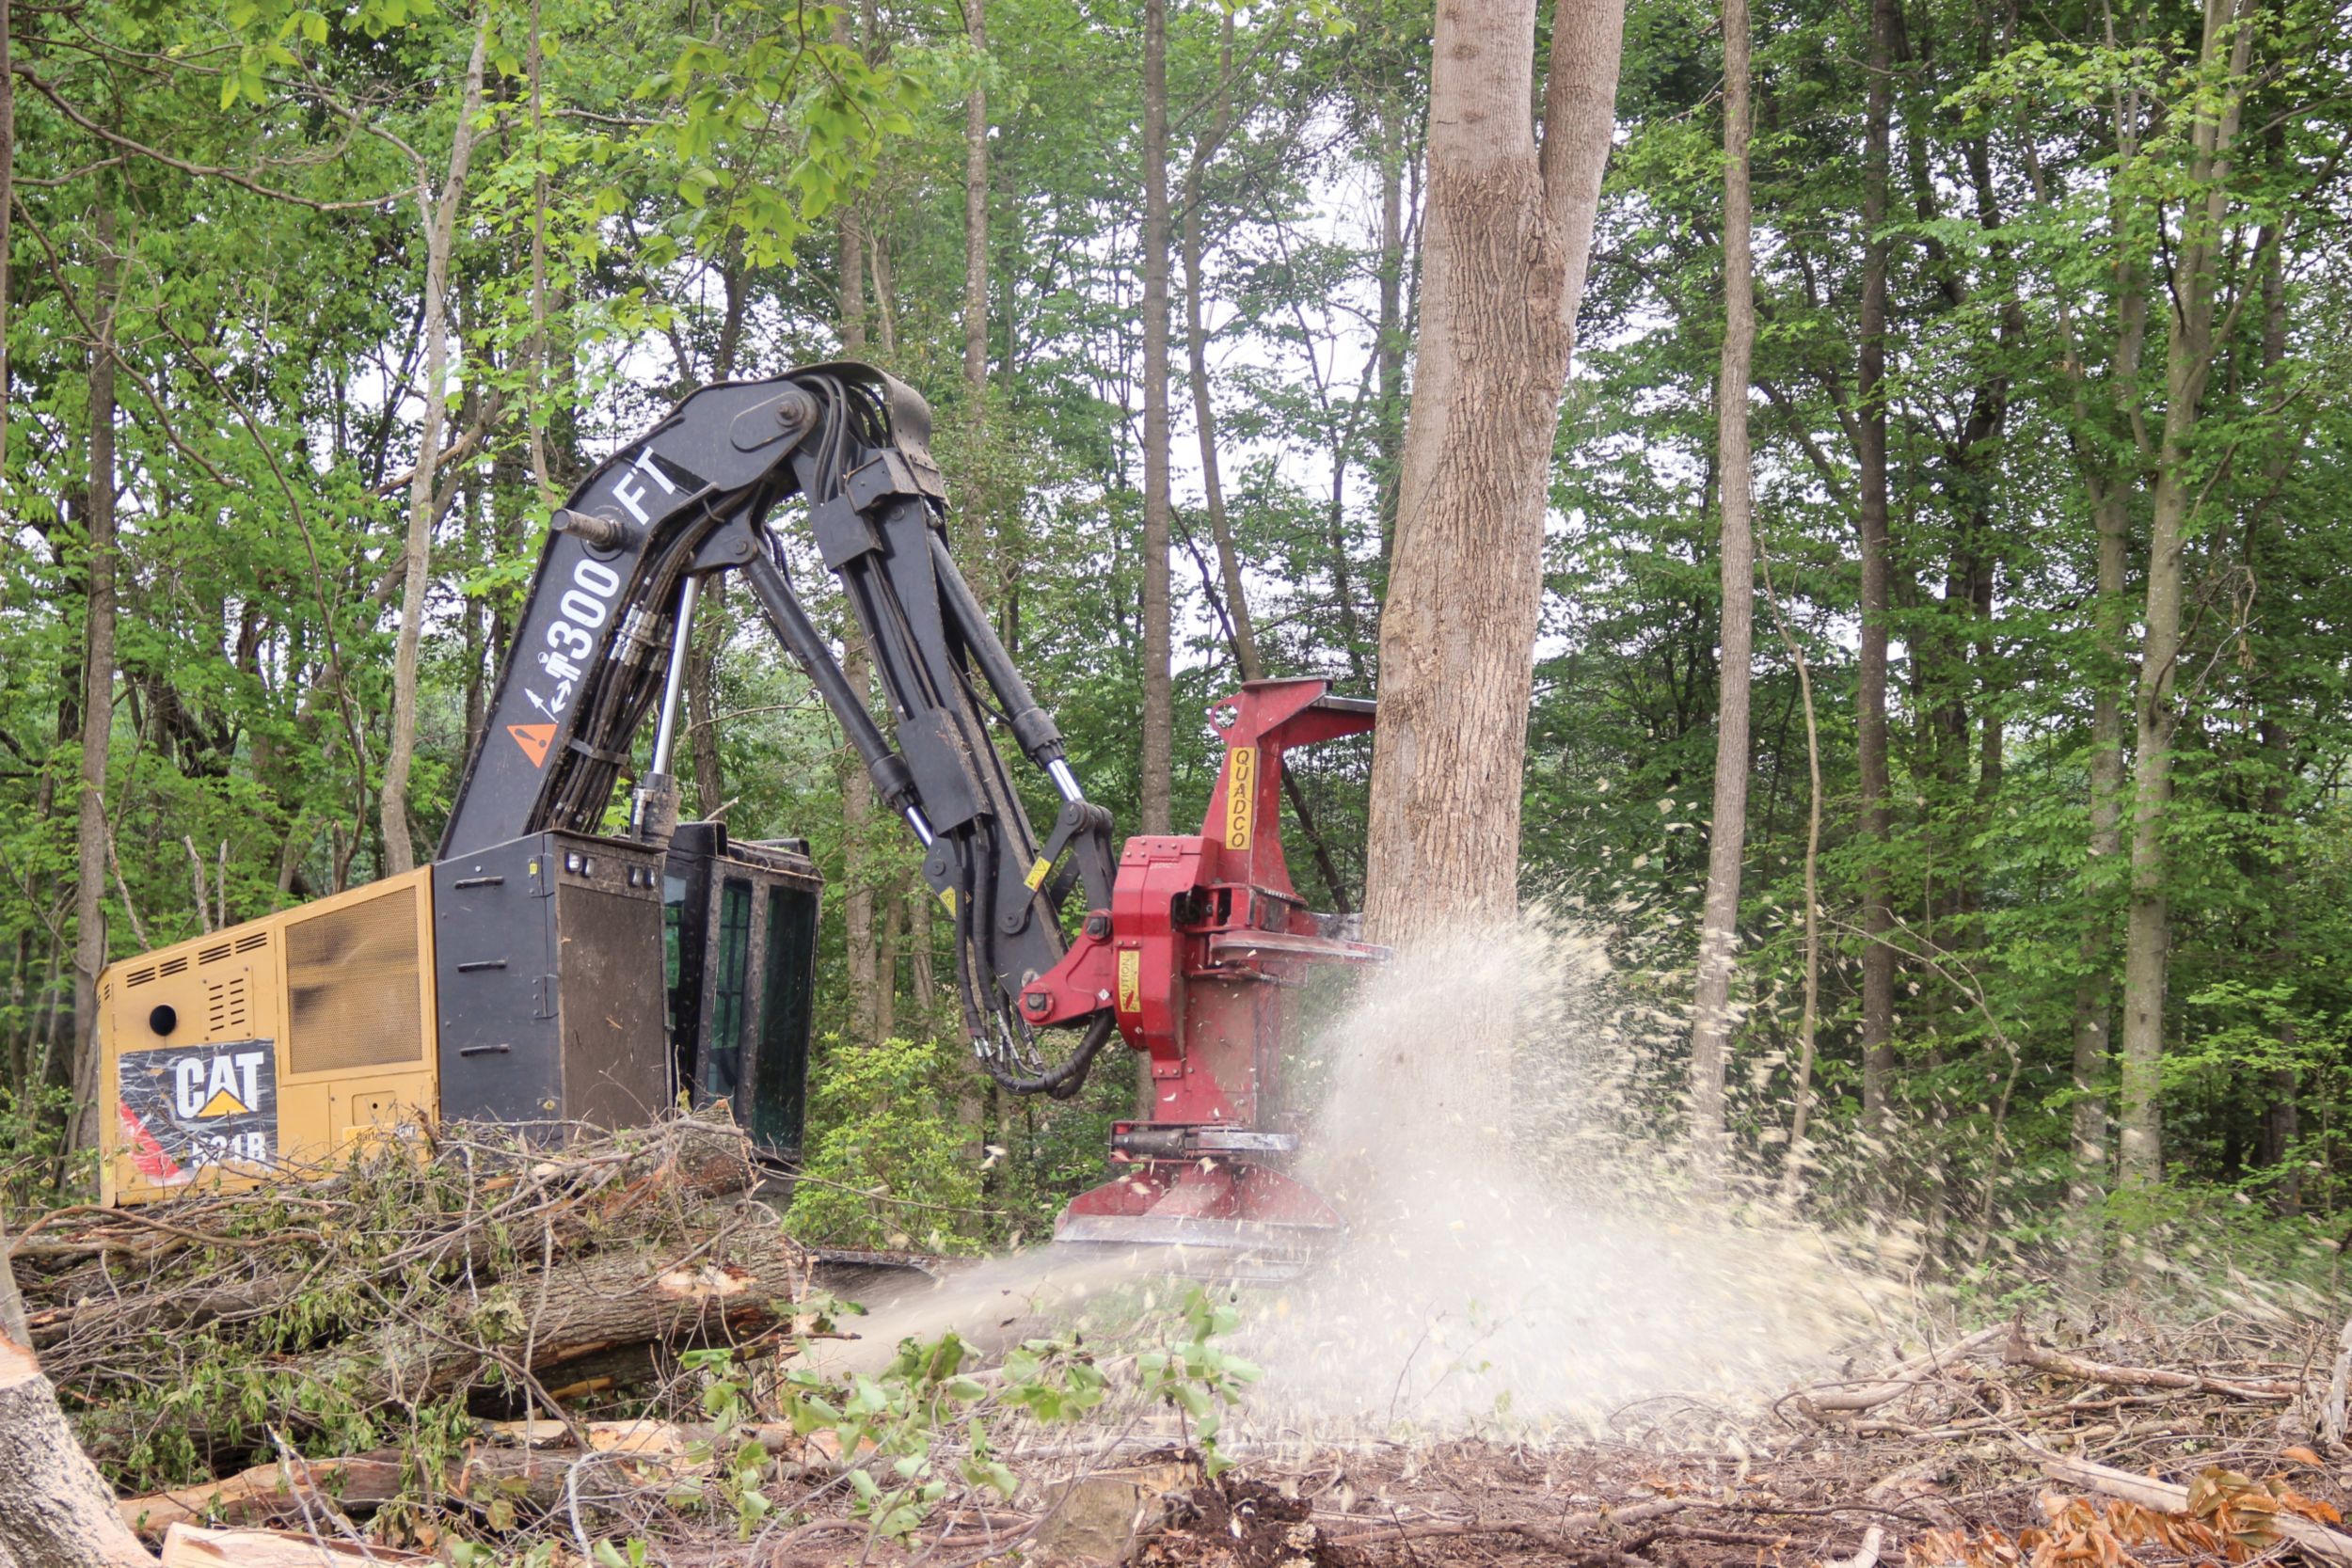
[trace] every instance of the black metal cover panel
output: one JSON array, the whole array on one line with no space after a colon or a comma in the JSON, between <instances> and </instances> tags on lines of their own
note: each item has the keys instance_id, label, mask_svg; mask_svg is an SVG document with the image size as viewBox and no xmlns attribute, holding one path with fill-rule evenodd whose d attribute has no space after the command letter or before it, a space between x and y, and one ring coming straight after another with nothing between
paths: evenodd
<instances>
[{"instance_id":1,"label":"black metal cover panel","mask_svg":"<svg viewBox=\"0 0 2352 1568\"><path fill-rule=\"evenodd\" d=\"M673 1097L662 974L660 854L650 847L614 845L608 851L596 841L549 836L591 847L581 854L594 874L560 872L556 896L558 1001L566 1117L608 1128L642 1124L654 1118Z\"/></svg>"},{"instance_id":2,"label":"black metal cover panel","mask_svg":"<svg viewBox=\"0 0 2352 1568\"><path fill-rule=\"evenodd\" d=\"M646 1119L670 1098L671 1072L661 1006L660 853L635 843L546 832L436 863L433 871L441 1116L453 1121L633 1123Z\"/></svg>"}]
</instances>

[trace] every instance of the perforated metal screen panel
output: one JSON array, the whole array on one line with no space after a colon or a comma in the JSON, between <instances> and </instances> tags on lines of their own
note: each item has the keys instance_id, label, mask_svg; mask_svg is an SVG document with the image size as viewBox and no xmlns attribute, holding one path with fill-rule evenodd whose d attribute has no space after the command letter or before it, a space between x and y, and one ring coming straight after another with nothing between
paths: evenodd
<instances>
[{"instance_id":1,"label":"perforated metal screen panel","mask_svg":"<svg viewBox=\"0 0 2352 1568\"><path fill-rule=\"evenodd\" d=\"M290 1008L287 1025L289 1070L301 1073L417 1062L424 1056L420 995L416 890L414 886L286 926L286 966Z\"/></svg>"}]
</instances>

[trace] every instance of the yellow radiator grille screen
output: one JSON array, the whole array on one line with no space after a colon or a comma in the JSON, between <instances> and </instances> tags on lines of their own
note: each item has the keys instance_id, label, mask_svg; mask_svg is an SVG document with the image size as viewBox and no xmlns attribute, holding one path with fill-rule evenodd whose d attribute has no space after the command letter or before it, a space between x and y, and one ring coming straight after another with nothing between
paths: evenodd
<instances>
[{"instance_id":1,"label":"yellow radiator grille screen","mask_svg":"<svg viewBox=\"0 0 2352 1568\"><path fill-rule=\"evenodd\" d=\"M286 968L289 996L288 1069L294 1074L415 1062L424 1055L420 996L416 891L410 888L287 924Z\"/></svg>"}]
</instances>

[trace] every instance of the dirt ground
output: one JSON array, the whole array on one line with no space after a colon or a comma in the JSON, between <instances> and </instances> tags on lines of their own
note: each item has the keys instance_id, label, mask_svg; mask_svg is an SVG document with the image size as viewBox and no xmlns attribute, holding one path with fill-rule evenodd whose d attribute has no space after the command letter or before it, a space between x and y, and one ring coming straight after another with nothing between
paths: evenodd
<instances>
[{"instance_id":1,"label":"dirt ground","mask_svg":"<svg viewBox=\"0 0 2352 1568\"><path fill-rule=\"evenodd\" d=\"M1549 1442L1359 1443L1287 1456L1250 1454L1221 1479L1172 1494L1139 1531L1130 1558L1146 1568L1413 1568L1568 1561L1601 1568L1701 1568L1812 1563L2118 1568L2265 1560L2290 1554L2340 1566L2352 1541L2331 1528L2352 1500L2352 1450L2318 1433L2341 1417L2342 1387L2329 1388L2335 1348L2318 1329L2212 1322L2184 1333L2105 1330L2060 1350L2057 1325L1989 1330L1965 1353L1886 1385L1861 1378L1787 1395L1767 1411L1735 1418L1693 1405L1621 1412L1619 1435ZM2186 1487L2180 1509L2127 1500L2140 1477Z\"/></svg>"}]
</instances>

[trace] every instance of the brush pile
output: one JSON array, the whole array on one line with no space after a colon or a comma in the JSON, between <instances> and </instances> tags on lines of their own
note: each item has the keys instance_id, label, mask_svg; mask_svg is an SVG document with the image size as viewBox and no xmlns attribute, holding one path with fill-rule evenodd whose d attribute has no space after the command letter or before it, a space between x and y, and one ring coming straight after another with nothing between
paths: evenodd
<instances>
[{"instance_id":1,"label":"brush pile","mask_svg":"<svg viewBox=\"0 0 2352 1568\"><path fill-rule=\"evenodd\" d=\"M2352 1356L2332 1327L2309 1317L2214 1310L2185 1327L2124 1315L2086 1328L2015 1319L1785 1394L1759 1417L1670 1398L1622 1410L1609 1432L1558 1444L1485 1442L1404 1449L1387 1446L1329 1455L1292 1486L1326 1544L1355 1568L1575 1560L1618 1568L1724 1568L1766 1562L1861 1568L2166 1568L2288 1560L2351 1568L2352 1449L2344 1442Z\"/></svg>"},{"instance_id":2,"label":"brush pile","mask_svg":"<svg viewBox=\"0 0 2352 1568\"><path fill-rule=\"evenodd\" d=\"M35 1352L86 1449L117 1486L133 1491L211 1482L290 1452L391 1456L393 1472L472 1432L477 1418L540 1416L572 1425L605 1400L644 1412L677 1370L681 1353L718 1345L753 1358L783 1342L807 1288L808 1255L780 1231L773 1211L751 1196L756 1175L744 1138L726 1123L683 1117L629 1132L582 1135L560 1151L444 1136L427 1149L387 1149L319 1178L193 1196L158 1209L61 1208L24 1225L11 1250ZM342 1460L344 1483L375 1484L365 1462Z\"/></svg>"}]
</instances>

